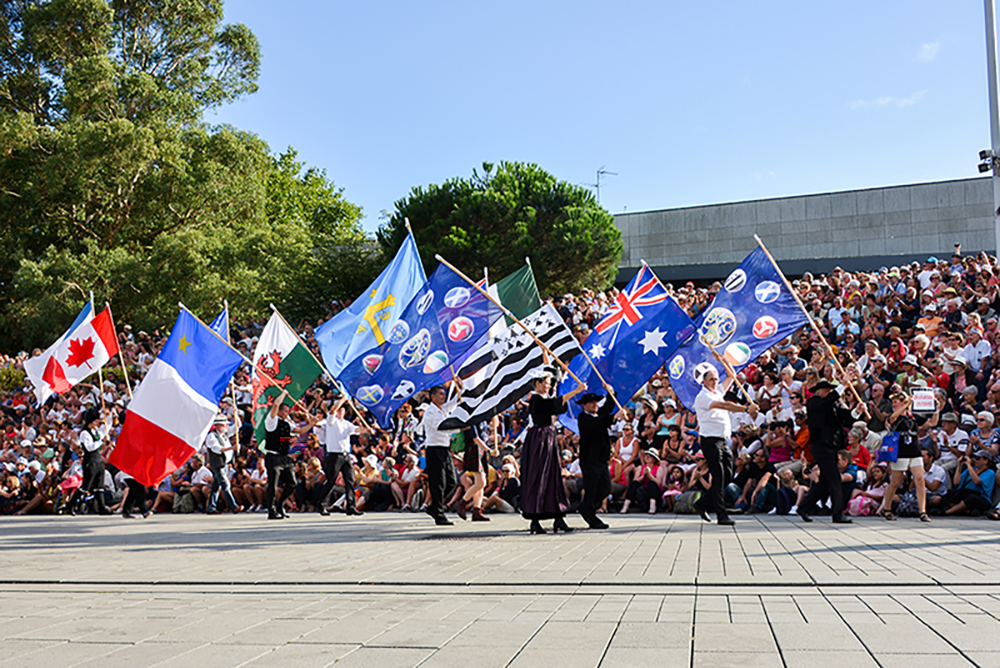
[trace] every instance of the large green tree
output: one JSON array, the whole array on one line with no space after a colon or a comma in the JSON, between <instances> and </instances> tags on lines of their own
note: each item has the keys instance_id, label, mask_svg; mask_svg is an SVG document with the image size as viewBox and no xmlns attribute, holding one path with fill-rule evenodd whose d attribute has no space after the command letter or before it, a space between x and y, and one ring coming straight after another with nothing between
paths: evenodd
<instances>
[{"instance_id":1,"label":"large green tree","mask_svg":"<svg viewBox=\"0 0 1000 668\"><path fill-rule=\"evenodd\" d=\"M245 25L224 25L222 0L0 0L0 244L0 340L26 346L44 345L64 327L91 289L99 301L112 300L117 318L147 329L171 323L179 300L207 317L228 297L237 317L262 315L271 301L289 310L289 317L321 314L327 309L308 292L313 289L338 290L325 298L355 294L371 261L359 223L360 213L320 171L303 169L292 150L275 157L261 138L229 127L210 127L202 121L203 111L255 91L260 59L257 40ZM326 261L349 260L353 271L332 278Z\"/></svg>"},{"instance_id":2,"label":"large green tree","mask_svg":"<svg viewBox=\"0 0 1000 668\"><path fill-rule=\"evenodd\" d=\"M559 180L536 165L516 162L501 162L497 166L485 162L481 173L475 169L471 178L454 178L440 185L413 188L409 195L395 204L395 210L378 232L379 241L387 251L398 247L406 232L405 219L409 220L428 271L436 264L432 258L437 253L470 275L478 276L486 266L495 277L503 276L523 266L525 257L530 257L540 291L545 295L577 290L582 287L603 288L610 285L616 276L622 249L621 235L609 213L598 204L589 190Z\"/></svg>"}]
</instances>

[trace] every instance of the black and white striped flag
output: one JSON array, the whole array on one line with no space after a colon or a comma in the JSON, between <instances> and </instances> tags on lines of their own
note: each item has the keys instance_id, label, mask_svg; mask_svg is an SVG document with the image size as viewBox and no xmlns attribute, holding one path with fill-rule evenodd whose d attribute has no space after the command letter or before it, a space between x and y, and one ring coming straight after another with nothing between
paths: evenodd
<instances>
[{"instance_id":1,"label":"black and white striped flag","mask_svg":"<svg viewBox=\"0 0 1000 668\"><path fill-rule=\"evenodd\" d=\"M464 392L460 404L447 419L439 427L446 430L461 429L488 420L509 408L532 389L534 376L532 372L543 367L543 350L521 326L512 323L505 332L493 339L490 349L491 360L484 373L476 374ZM562 362L567 362L581 351L579 344L551 304L546 303L537 311L521 320Z\"/></svg>"}]
</instances>

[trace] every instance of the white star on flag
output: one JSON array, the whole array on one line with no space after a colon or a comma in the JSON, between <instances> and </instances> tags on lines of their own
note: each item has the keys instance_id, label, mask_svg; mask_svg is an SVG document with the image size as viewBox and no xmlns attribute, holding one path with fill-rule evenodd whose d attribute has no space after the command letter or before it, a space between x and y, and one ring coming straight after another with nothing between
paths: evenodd
<instances>
[{"instance_id":1,"label":"white star on flag","mask_svg":"<svg viewBox=\"0 0 1000 668\"><path fill-rule=\"evenodd\" d=\"M665 332L660 332L658 327L653 330L647 330L639 344L643 346L643 354L653 352L656 356L660 347L666 347L667 344L664 341Z\"/></svg>"},{"instance_id":2,"label":"white star on flag","mask_svg":"<svg viewBox=\"0 0 1000 668\"><path fill-rule=\"evenodd\" d=\"M598 360L605 356L606 351L603 345L599 343L595 343L591 348L589 352L591 359Z\"/></svg>"}]
</instances>

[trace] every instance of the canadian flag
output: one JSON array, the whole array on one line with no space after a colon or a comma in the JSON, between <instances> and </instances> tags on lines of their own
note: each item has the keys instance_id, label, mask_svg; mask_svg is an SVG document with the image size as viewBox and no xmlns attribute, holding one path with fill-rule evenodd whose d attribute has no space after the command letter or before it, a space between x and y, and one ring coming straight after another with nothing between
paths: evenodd
<instances>
[{"instance_id":1,"label":"canadian flag","mask_svg":"<svg viewBox=\"0 0 1000 668\"><path fill-rule=\"evenodd\" d=\"M64 393L99 369L118 353L118 345L110 310L106 309L95 316L80 320L41 355L32 358L24 363L24 367L35 389L36 397L41 405L54 393Z\"/></svg>"}]
</instances>

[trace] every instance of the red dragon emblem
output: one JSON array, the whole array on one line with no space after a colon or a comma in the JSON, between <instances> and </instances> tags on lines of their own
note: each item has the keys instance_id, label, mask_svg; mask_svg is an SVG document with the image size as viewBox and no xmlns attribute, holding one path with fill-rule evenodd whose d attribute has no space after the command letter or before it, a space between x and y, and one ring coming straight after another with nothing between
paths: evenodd
<instances>
[{"instance_id":1,"label":"red dragon emblem","mask_svg":"<svg viewBox=\"0 0 1000 668\"><path fill-rule=\"evenodd\" d=\"M252 383L252 390L253 412L256 417L259 408L269 412L275 399L286 386L292 382L292 378L287 375L281 376L281 354L277 351L272 351L258 361Z\"/></svg>"}]
</instances>

